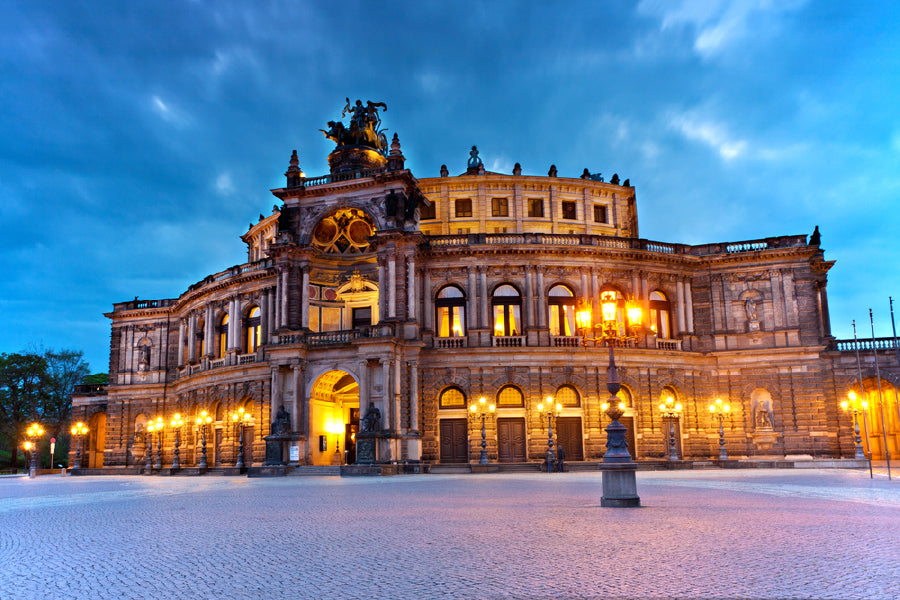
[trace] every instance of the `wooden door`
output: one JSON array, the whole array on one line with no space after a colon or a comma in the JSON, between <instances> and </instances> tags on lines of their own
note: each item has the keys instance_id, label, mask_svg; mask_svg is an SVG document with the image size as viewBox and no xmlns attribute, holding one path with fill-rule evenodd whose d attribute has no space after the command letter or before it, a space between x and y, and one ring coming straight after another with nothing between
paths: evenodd
<instances>
[{"instance_id":1,"label":"wooden door","mask_svg":"<svg viewBox=\"0 0 900 600\"><path fill-rule=\"evenodd\" d=\"M559 417L557 420L557 445L564 449L566 461L584 461L581 417Z\"/></svg>"},{"instance_id":2,"label":"wooden door","mask_svg":"<svg viewBox=\"0 0 900 600\"><path fill-rule=\"evenodd\" d=\"M243 462L246 468L247 467L251 466L253 461L253 453L254 431L252 427L245 427L243 433Z\"/></svg>"},{"instance_id":3,"label":"wooden door","mask_svg":"<svg viewBox=\"0 0 900 600\"><path fill-rule=\"evenodd\" d=\"M468 462L468 423L467 419L442 419L440 422L440 462L445 463L463 463Z\"/></svg>"},{"instance_id":4,"label":"wooden door","mask_svg":"<svg viewBox=\"0 0 900 600\"><path fill-rule=\"evenodd\" d=\"M634 461L637 459L637 451L635 439L635 434L634 421L633 417L627 417L623 416L618 421L627 428L626 439L628 447L628 451Z\"/></svg>"},{"instance_id":5,"label":"wooden door","mask_svg":"<svg viewBox=\"0 0 900 600\"><path fill-rule=\"evenodd\" d=\"M498 442L498 458L500 462L525 462L526 456L525 423L524 418L497 418Z\"/></svg>"},{"instance_id":6,"label":"wooden door","mask_svg":"<svg viewBox=\"0 0 900 600\"><path fill-rule=\"evenodd\" d=\"M221 451L223 439L223 430L218 427L215 431L215 439L213 447L213 464L216 468L222 466L222 453Z\"/></svg>"}]
</instances>

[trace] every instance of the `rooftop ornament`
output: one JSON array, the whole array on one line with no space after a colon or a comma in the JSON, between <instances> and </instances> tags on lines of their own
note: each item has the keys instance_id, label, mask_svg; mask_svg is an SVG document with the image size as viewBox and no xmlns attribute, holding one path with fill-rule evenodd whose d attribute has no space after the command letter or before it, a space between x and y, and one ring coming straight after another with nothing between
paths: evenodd
<instances>
[{"instance_id":1,"label":"rooftop ornament","mask_svg":"<svg viewBox=\"0 0 900 600\"><path fill-rule=\"evenodd\" d=\"M346 104L342 111L341 119L350 114L349 127L344 125L343 121L328 121L328 130L320 129L327 138L335 142L338 147L328 156L332 174L386 166L390 147L385 134L386 129L381 127L381 119L377 109L386 110L386 103L367 101L365 106L359 98L353 105L347 97Z\"/></svg>"}]
</instances>

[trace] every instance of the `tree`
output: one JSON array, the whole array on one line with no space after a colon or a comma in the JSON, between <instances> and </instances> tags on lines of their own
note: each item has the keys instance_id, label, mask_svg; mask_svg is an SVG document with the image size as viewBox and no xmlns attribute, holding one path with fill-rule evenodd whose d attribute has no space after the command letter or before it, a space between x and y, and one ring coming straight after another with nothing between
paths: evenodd
<instances>
[{"instance_id":1,"label":"tree","mask_svg":"<svg viewBox=\"0 0 900 600\"><path fill-rule=\"evenodd\" d=\"M58 436L60 432L70 419L71 413L71 395L75 387L88 377L89 373L88 365L83 359L83 351L63 350L57 352L49 350L43 355L47 366L47 393L42 396L42 402L40 408L40 415L49 433L54 437Z\"/></svg>"},{"instance_id":2,"label":"tree","mask_svg":"<svg viewBox=\"0 0 900 600\"><path fill-rule=\"evenodd\" d=\"M47 392L47 362L44 357L34 354L11 354L1 353L0 358L0 432L10 445L12 464L16 464L21 435L30 421L39 420L41 407Z\"/></svg>"}]
</instances>

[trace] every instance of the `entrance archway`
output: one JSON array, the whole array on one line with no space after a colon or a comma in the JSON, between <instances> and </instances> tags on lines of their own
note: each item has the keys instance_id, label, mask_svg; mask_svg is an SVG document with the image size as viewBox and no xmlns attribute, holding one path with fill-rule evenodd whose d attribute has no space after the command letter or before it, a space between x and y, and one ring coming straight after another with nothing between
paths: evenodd
<instances>
[{"instance_id":1,"label":"entrance archway","mask_svg":"<svg viewBox=\"0 0 900 600\"><path fill-rule=\"evenodd\" d=\"M359 426L359 384L351 374L341 370L330 370L320 375L312 385L309 401L309 422L310 426L309 451L309 463L315 465L330 465L353 464L356 459L356 436Z\"/></svg>"},{"instance_id":2,"label":"entrance archway","mask_svg":"<svg viewBox=\"0 0 900 600\"><path fill-rule=\"evenodd\" d=\"M91 416L88 426L89 430L87 448L87 468L103 468L103 463L105 446L106 422L106 412L100 412Z\"/></svg>"},{"instance_id":3,"label":"entrance archway","mask_svg":"<svg viewBox=\"0 0 900 600\"><path fill-rule=\"evenodd\" d=\"M859 415L860 436L866 455L875 460L885 460L885 441L892 457L897 456L900 451L900 403L900 394L895 386L882 376L881 383L881 394L879 398L878 382L873 378L864 380L865 395L863 399L867 404L863 413ZM852 421L846 416L849 427L853 428ZM859 388L857 383L854 392L859 394Z\"/></svg>"}]
</instances>

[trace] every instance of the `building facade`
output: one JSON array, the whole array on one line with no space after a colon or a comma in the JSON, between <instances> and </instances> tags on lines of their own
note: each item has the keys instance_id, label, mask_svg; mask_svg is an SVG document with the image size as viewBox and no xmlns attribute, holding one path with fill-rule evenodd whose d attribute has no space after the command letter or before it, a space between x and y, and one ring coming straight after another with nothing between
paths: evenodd
<instances>
[{"instance_id":1,"label":"building facade","mask_svg":"<svg viewBox=\"0 0 900 600\"><path fill-rule=\"evenodd\" d=\"M599 461L605 451L607 351L576 326L575 311L580 304L599 316L601 295L617 299L616 319L624 331L626 299L643 308L643 329L616 347L630 452L637 462L667 459L710 460L719 454L719 426L707 405L720 398L732 406L722 426L730 458L853 457L852 421L839 405L851 389L871 398L863 444L876 456L898 451L897 361L889 346L881 346L880 395L876 397L872 347L833 340L829 328L826 261L817 233L690 246L639 238L635 188L615 175L608 182L586 170L580 177L522 175L518 163L511 174L487 172L474 146L465 173L418 180L406 167L397 136L389 144L379 127L378 103L356 104L349 127L331 121L326 135L337 143L327 176L305 177L294 151L283 188L271 190L280 202L240 237L247 246L247 262L204 278L173 299L118 302L106 316L111 319L110 384L104 389L84 389L73 397L73 418L90 424L82 465L87 468L137 468L157 462L169 467L178 453L180 467L280 464L293 465L384 464L399 465L463 464L479 460L483 421L467 408L483 397L497 408L485 421L484 443L491 464L544 461L549 436L571 462ZM659 407L670 398L683 407L677 418L667 418ZM549 419L536 406L549 398L561 408ZM170 424L177 412L184 424ZM862 347L861 364L852 357Z\"/></svg>"}]
</instances>

